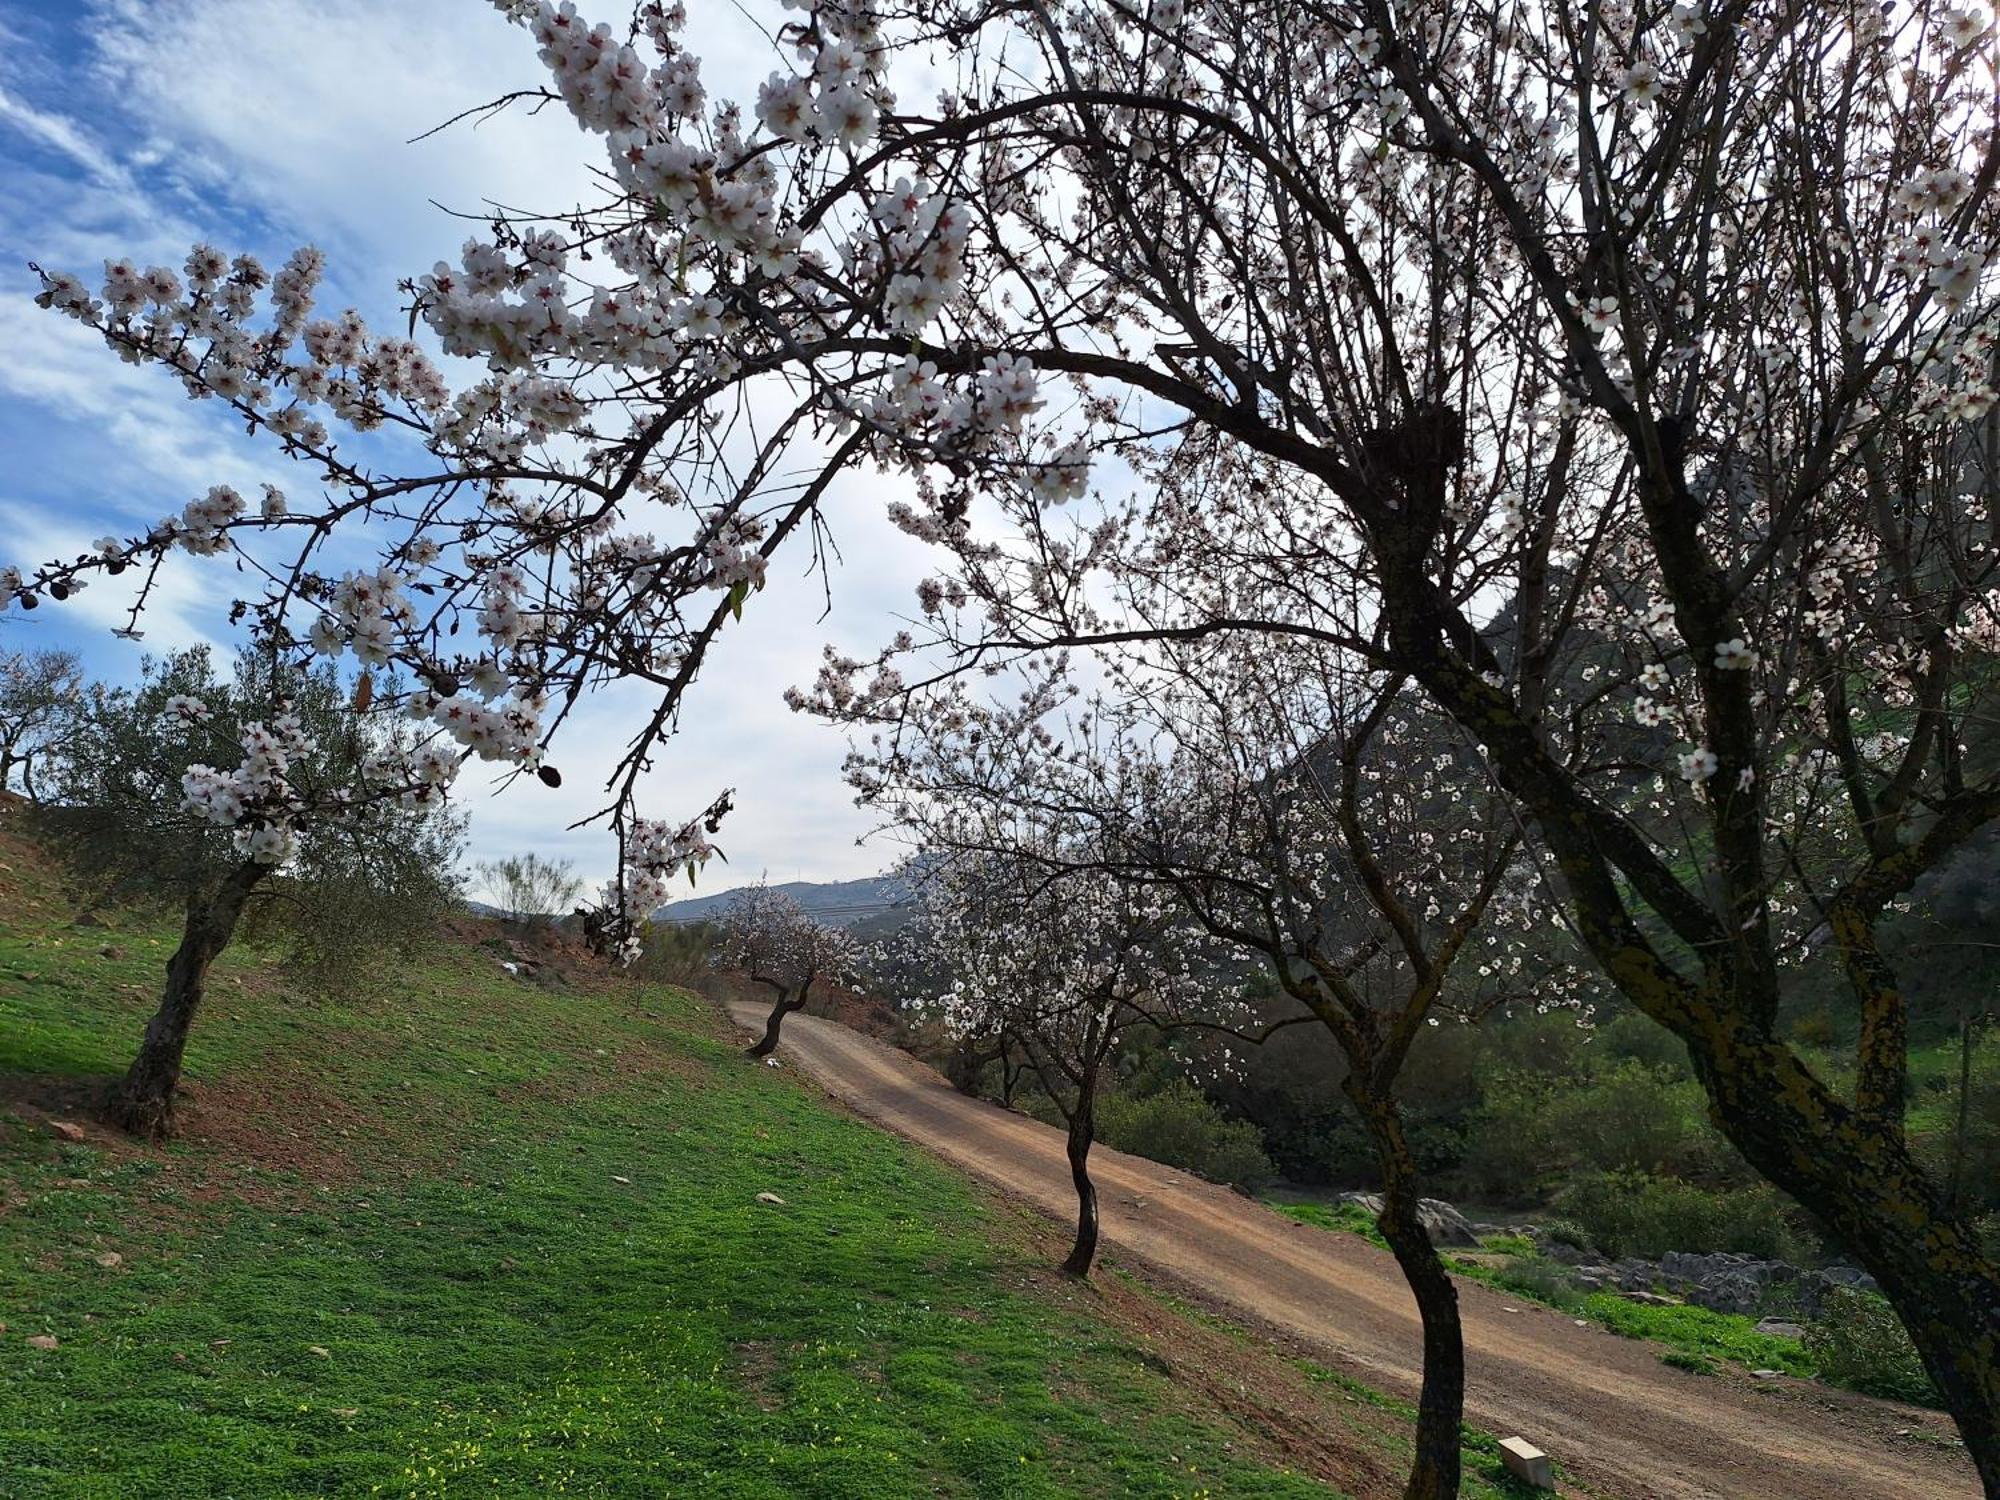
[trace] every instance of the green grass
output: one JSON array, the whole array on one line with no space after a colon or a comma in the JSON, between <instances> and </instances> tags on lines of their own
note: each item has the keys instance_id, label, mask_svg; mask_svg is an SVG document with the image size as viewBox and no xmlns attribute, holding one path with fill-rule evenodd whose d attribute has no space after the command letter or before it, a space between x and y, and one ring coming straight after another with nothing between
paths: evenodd
<instances>
[{"instance_id":1,"label":"green grass","mask_svg":"<svg viewBox=\"0 0 2000 1500\"><path fill-rule=\"evenodd\" d=\"M291 994L262 956L226 955L188 1055L196 1105L188 1140L152 1150L95 1129L87 1145L60 1140L43 1113L78 1119L86 1088L122 1067L151 1007L171 932L139 920L76 930L10 846L0 846L0 1323L0 1497L156 1497L473 1494L733 1497L1326 1497L1338 1491L1286 1467L1284 1453L1183 1389L1145 1344L1049 1276L1042 1237L920 1152L836 1112L782 1071L751 1067L705 1007L680 992L586 979L550 989L509 978L478 948L444 948L373 994L330 1005Z\"/></svg>"},{"instance_id":2,"label":"green grass","mask_svg":"<svg viewBox=\"0 0 2000 1500\"><path fill-rule=\"evenodd\" d=\"M1308 1201L1282 1201L1267 1199L1266 1204L1296 1221L1316 1227L1355 1234L1386 1250L1387 1244L1371 1214L1354 1204L1331 1204Z\"/></svg>"},{"instance_id":3,"label":"green grass","mask_svg":"<svg viewBox=\"0 0 2000 1500\"><path fill-rule=\"evenodd\" d=\"M1756 1319L1688 1305L1654 1306L1631 1302L1610 1292L1587 1292L1563 1282L1554 1264L1520 1253L1532 1243L1519 1236L1499 1236L1486 1242L1487 1250L1516 1258L1510 1263L1495 1265L1447 1255L1447 1263L1455 1274L1588 1319L1623 1336L1654 1341L1712 1373L1712 1360L1726 1360L1751 1369L1773 1369L1806 1379L1818 1374L1816 1365L1799 1341L1755 1332ZM1305 1224L1360 1235L1381 1247L1385 1244L1370 1215L1356 1206L1272 1201L1270 1206Z\"/></svg>"}]
</instances>

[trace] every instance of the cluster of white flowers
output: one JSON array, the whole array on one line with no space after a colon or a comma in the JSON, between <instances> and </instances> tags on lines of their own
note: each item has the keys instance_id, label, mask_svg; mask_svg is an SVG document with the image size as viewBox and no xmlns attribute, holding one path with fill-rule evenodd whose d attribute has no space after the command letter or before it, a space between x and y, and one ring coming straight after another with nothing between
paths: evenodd
<instances>
[{"instance_id":1,"label":"cluster of white flowers","mask_svg":"<svg viewBox=\"0 0 2000 1500\"><path fill-rule=\"evenodd\" d=\"M343 577L333 593L330 610L314 620L309 639L316 652L333 657L349 647L366 666L386 665L397 646L399 631L412 625L417 618L415 606L402 591L407 581L401 572L386 565L375 569L351 572Z\"/></svg>"},{"instance_id":2,"label":"cluster of white flowers","mask_svg":"<svg viewBox=\"0 0 2000 1500\"><path fill-rule=\"evenodd\" d=\"M612 894L613 905L624 916L627 933L623 954L628 960L638 954L636 928L670 898L672 879L683 872L691 873L707 863L715 852L707 837L716 814L712 813L707 821L698 820L676 827L662 820L634 819L626 831L622 881Z\"/></svg>"},{"instance_id":3,"label":"cluster of white flowers","mask_svg":"<svg viewBox=\"0 0 2000 1500\"><path fill-rule=\"evenodd\" d=\"M492 706L461 692L448 697L420 696L412 702L412 711L442 728L459 744L483 760L533 766L540 761L541 716L544 705L535 699L516 696Z\"/></svg>"},{"instance_id":4,"label":"cluster of white flowers","mask_svg":"<svg viewBox=\"0 0 2000 1500\"><path fill-rule=\"evenodd\" d=\"M285 778L292 760L310 749L297 716L285 710L266 722L245 723L239 741L244 758L233 772L202 764L191 765L182 779L182 808L217 826L232 829L237 852L259 863L278 866L290 858L296 847L295 819L308 809ZM175 716L193 721L207 718L209 710L197 700L178 694L165 705Z\"/></svg>"}]
</instances>

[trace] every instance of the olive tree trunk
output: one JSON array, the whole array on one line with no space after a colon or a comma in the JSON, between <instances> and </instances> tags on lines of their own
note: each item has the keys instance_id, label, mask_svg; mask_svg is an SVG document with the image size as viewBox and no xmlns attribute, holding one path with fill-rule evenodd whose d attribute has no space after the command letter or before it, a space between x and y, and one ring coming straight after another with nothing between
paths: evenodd
<instances>
[{"instance_id":1,"label":"olive tree trunk","mask_svg":"<svg viewBox=\"0 0 2000 1500\"><path fill-rule=\"evenodd\" d=\"M214 959L229 945L249 895L269 872L269 866L246 861L215 883L190 893L181 942L167 963L165 987L159 1007L148 1024L137 1055L106 1103L106 1116L112 1124L147 1139L162 1139L175 1133L175 1098L190 1030L204 995L207 976Z\"/></svg>"}]
</instances>

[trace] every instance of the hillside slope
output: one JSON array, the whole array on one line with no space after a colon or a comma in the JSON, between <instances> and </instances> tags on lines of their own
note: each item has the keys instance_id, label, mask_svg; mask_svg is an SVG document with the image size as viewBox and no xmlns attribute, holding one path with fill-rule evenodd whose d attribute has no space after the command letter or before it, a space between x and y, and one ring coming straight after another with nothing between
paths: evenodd
<instances>
[{"instance_id":1,"label":"hillside slope","mask_svg":"<svg viewBox=\"0 0 2000 1500\"><path fill-rule=\"evenodd\" d=\"M832 1106L786 1071L747 1065L723 1022L686 994L638 987L576 964L536 984L507 975L475 926L374 993L327 1005L293 993L265 956L227 955L191 1048L187 1137L164 1149L140 1147L89 1122L91 1092L119 1067L143 1022L172 933L138 917L78 928L31 848L0 840L0 1391L0 1497L555 1495L742 1497L1374 1496L1395 1494L1406 1416L1392 1405L1176 1310L1113 1272L1082 1290L1048 1274L1056 1249L1046 1225ZM1478 1447L1472 1495L1495 1496L1491 1446Z\"/></svg>"}]
</instances>

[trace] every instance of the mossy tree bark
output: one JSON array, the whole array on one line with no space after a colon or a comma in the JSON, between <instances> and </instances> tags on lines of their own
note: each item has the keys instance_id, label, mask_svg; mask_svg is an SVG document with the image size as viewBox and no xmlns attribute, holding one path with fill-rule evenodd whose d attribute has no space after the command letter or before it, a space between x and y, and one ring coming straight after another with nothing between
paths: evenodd
<instances>
[{"instance_id":1,"label":"mossy tree bark","mask_svg":"<svg viewBox=\"0 0 2000 1500\"><path fill-rule=\"evenodd\" d=\"M270 871L268 866L247 861L189 895L181 942L168 962L161 1004L148 1024L137 1056L108 1099L105 1113L112 1124L146 1139L161 1139L173 1134L176 1127L175 1099L188 1038L202 1000L210 967L230 942L249 896Z\"/></svg>"}]
</instances>

